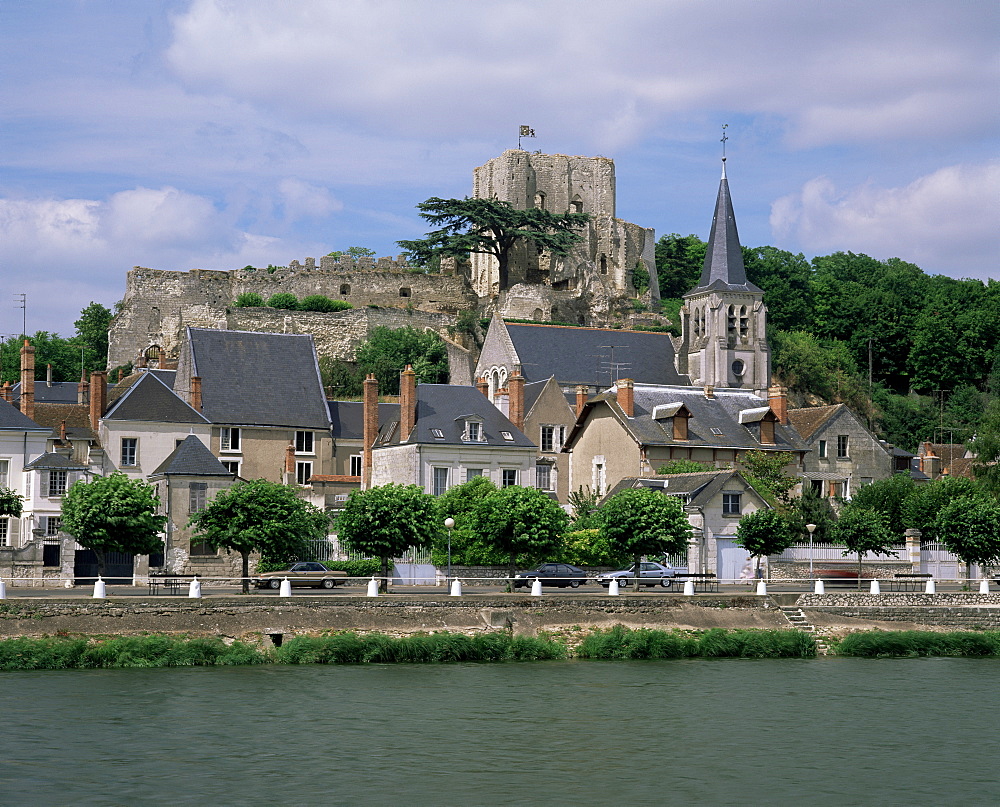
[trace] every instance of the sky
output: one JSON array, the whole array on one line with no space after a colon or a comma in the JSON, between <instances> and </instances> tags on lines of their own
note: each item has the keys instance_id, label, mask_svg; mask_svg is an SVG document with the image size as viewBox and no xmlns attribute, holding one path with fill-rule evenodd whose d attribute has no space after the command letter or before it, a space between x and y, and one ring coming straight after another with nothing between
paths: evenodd
<instances>
[{"instance_id":1,"label":"sky","mask_svg":"<svg viewBox=\"0 0 1000 807\"><path fill-rule=\"evenodd\" d=\"M727 173L743 245L771 245L811 257L841 250L913 262L929 274L1000 280L1000 80L1000 10L992 0L627 0L285 0L5 0L0 5L0 336L45 330L71 336L80 311L93 300L110 308L124 296L126 273L134 265L174 271L282 265L358 245L395 257L397 240L419 238L429 229L414 207L427 198L471 195L473 169L518 144L518 126L531 125L537 136L521 142L529 151L614 158L618 217L664 233L708 235L719 178L724 123Z\"/></svg>"}]
</instances>

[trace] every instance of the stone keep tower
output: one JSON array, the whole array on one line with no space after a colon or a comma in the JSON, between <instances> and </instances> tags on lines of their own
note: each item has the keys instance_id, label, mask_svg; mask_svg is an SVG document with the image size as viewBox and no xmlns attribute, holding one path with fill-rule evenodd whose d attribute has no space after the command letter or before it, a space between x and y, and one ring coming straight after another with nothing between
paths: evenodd
<instances>
[{"instance_id":1,"label":"stone keep tower","mask_svg":"<svg viewBox=\"0 0 1000 807\"><path fill-rule=\"evenodd\" d=\"M497 263L490 255L471 255L471 285L481 300L495 300L495 309L506 316L526 319L575 321L606 325L617 306L636 297L633 274L641 271L651 303L660 301L654 261L655 231L615 218L616 184L614 162L609 158L537 154L521 150L509 150L474 170L474 197L497 198L523 210L533 206L557 213L587 213L591 218L583 239L565 258L538 252L531 244L518 244L511 257L507 288L501 288Z\"/></svg>"},{"instance_id":2,"label":"stone keep tower","mask_svg":"<svg viewBox=\"0 0 1000 807\"><path fill-rule=\"evenodd\" d=\"M766 338L766 309L763 303L763 291L747 279L723 160L723 171L703 270L698 286L683 296L685 303L681 310L682 335L676 350L677 370L689 376L693 385L751 389L766 399L771 376L770 351Z\"/></svg>"}]
</instances>

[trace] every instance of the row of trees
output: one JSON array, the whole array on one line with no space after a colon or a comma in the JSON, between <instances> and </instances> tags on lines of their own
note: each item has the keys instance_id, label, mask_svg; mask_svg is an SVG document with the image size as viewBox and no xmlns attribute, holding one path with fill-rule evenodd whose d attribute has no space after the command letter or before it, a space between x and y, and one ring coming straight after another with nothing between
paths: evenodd
<instances>
[{"instance_id":1,"label":"row of trees","mask_svg":"<svg viewBox=\"0 0 1000 807\"><path fill-rule=\"evenodd\" d=\"M108 330L113 313L100 303L92 302L80 312L80 318L74 323L76 331L74 336L67 338L45 331L39 331L29 338L35 350L36 381L46 378L47 365L52 365L53 381L78 381L82 373L89 375L90 371L107 369L108 341ZM14 335L0 343L0 382L16 383L20 377L20 350L26 335Z\"/></svg>"},{"instance_id":2,"label":"row of trees","mask_svg":"<svg viewBox=\"0 0 1000 807\"><path fill-rule=\"evenodd\" d=\"M240 308L247 307L268 307L284 310L293 310L328 313L352 309L354 306L350 302L342 300L334 300L325 295L318 294L308 295L300 300L296 295L286 292L275 293L266 300L259 294L255 292L244 292L238 296L233 305Z\"/></svg>"}]
</instances>

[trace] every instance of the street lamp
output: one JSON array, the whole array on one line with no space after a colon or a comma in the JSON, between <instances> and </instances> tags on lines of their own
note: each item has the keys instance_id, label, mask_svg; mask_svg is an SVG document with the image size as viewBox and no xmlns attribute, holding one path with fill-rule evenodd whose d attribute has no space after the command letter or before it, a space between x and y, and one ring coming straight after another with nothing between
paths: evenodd
<instances>
[{"instance_id":1,"label":"street lamp","mask_svg":"<svg viewBox=\"0 0 1000 807\"><path fill-rule=\"evenodd\" d=\"M805 526L809 534L810 550L810 578L812 579L814 575L813 572L813 535L817 525L813 524L806 524Z\"/></svg>"},{"instance_id":2,"label":"street lamp","mask_svg":"<svg viewBox=\"0 0 1000 807\"><path fill-rule=\"evenodd\" d=\"M450 585L451 579L451 542L452 530L455 524L454 518L448 517L444 521L444 525L448 531L448 569L447 578Z\"/></svg>"}]
</instances>

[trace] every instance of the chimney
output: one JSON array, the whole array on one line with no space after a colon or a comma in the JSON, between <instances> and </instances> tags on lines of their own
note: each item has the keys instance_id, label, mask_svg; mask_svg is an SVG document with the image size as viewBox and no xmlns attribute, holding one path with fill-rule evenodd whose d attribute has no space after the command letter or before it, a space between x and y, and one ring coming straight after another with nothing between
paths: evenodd
<instances>
[{"instance_id":1,"label":"chimney","mask_svg":"<svg viewBox=\"0 0 1000 807\"><path fill-rule=\"evenodd\" d=\"M138 357L135 366L139 368L146 368L148 363L147 358L144 350Z\"/></svg>"},{"instance_id":2,"label":"chimney","mask_svg":"<svg viewBox=\"0 0 1000 807\"><path fill-rule=\"evenodd\" d=\"M52 387L53 380L52 379L52 367L51 363L48 363L46 373L46 386L50 388Z\"/></svg>"},{"instance_id":3,"label":"chimney","mask_svg":"<svg viewBox=\"0 0 1000 807\"><path fill-rule=\"evenodd\" d=\"M378 401L378 382L374 375L369 372L363 384L363 408L362 489L366 489L370 487L372 472L372 448L378 434L379 426Z\"/></svg>"},{"instance_id":4,"label":"chimney","mask_svg":"<svg viewBox=\"0 0 1000 807\"><path fill-rule=\"evenodd\" d=\"M159 369L164 369L166 364L166 354L163 348L158 346L158 354L157 365Z\"/></svg>"},{"instance_id":5,"label":"chimney","mask_svg":"<svg viewBox=\"0 0 1000 807\"><path fill-rule=\"evenodd\" d=\"M82 373L80 381L78 383L78 399L77 401L78 405L85 405L89 404L89 384L85 372Z\"/></svg>"},{"instance_id":6,"label":"chimney","mask_svg":"<svg viewBox=\"0 0 1000 807\"><path fill-rule=\"evenodd\" d=\"M481 376L477 380L475 385L477 390L479 390L485 397L489 398L489 386L487 381L485 377Z\"/></svg>"},{"instance_id":7,"label":"chimney","mask_svg":"<svg viewBox=\"0 0 1000 807\"><path fill-rule=\"evenodd\" d=\"M190 406L201 413L203 407L202 392L202 381L200 376L192 376L190 382Z\"/></svg>"},{"instance_id":8,"label":"chimney","mask_svg":"<svg viewBox=\"0 0 1000 807\"><path fill-rule=\"evenodd\" d=\"M20 411L29 418L34 418L34 399L35 349L26 338L20 352L21 359Z\"/></svg>"},{"instance_id":9,"label":"chimney","mask_svg":"<svg viewBox=\"0 0 1000 807\"><path fill-rule=\"evenodd\" d=\"M11 400L11 389L9 381L4 383L2 387L0 387L0 398L9 403Z\"/></svg>"},{"instance_id":10,"label":"chimney","mask_svg":"<svg viewBox=\"0 0 1000 807\"><path fill-rule=\"evenodd\" d=\"M60 423L60 441L64 443L67 441L67 427L66 420L62 420Z\"/></svg>"},{"instance_id":11,"label":"chimney","mask_svg":"<svg viewBox=\"0 0 1000 807\"><path fill-rule=\"evenodd\" d=\"M117 381L119 384L122 380L123 376L123 368L119 367L117 371Z\"/></svg>"},{"instance_id":12,"label":"chimney","mask_svg":"<svg viewBox=\"0 0 1000 807\"><path fill-rule=\"evenodd\" d=\"M90 416L91 428L96 434L99 429L99 423L106 407L107 393L107 375L106 371L94 371L91 373Z\"/></svg>"},{"instance_id":13,"label":"chimney","mask_svg":"<svg viewBox=\"0 0 1000 807\"><path fill-rule=\"evenodd\" d=\"M777 385L769 388L768 393L768 402L771 409L782 424L788 424L788 409L787 388Z\"/></svg>"},{"instance_id":14,"label":"chimney","mask_svg":"<svg viewBox=\"0 0 1000 807\"><path fill-rule=\"evenodd\" d=\"M517 429L523 431L525 414L524 409L524 393L525 379L521 373L519 366L515 366L513 373L508 380L509 402L509 419Z\"/></svg>"},{"instance_id":15,"label":"chimney","mask_svg":"<svg viewBox=\"0 0 1000 807\"><path fill-rule=\"evenodd\" d=\"M704 394L707 399L715 399L715 389L714 385L704 385Z\"/></svg>"},{"instance_id":16,"label":"chimney","mask_svg":"<svg viewBox=\"0 0 1000 807\"><path fill-rule=\"evenodd\" d=\"M416 416L416 375L409 363L400 375L400 442L406 441L415 426Z\"/></svg>"},{"instance_id":17,"label":"chimney","mask_svg":"<svg viewBox=\"0 0 1000 807\"><path fill-rule=\"evenodd\" d=\"M285 450L285 458L284 469L285 479L284 481L287 486L296 483L295 446L289 443Z\"/></svg>"},{"instance_id":18,"label":"chimney","mask_svg":"<svg viewBox=\"0 0 1000 807\"><path fill-rule=\"evenodd\" d=\"M617 382L617 401L626 416L630 418L634 417L634 388L632 379L619 379Z\"/></svg>"},{"instance_id":19,"label":"chimney","mask_svg":"<svg viewBox=\"0 0 1000 807\"><path fill-rule=\"evenodd\" d=\"M576 388L576 399L575 414L578 419L581 414L589 396L589 388L585 385L578 385Z\"/></svg>"},{"instance_id":20,"label":"chimney","mask_svg":"<svg viewBox=\"0 0 1000 807\"><path fill-rule=\"evenodd\" d=\"M507 386L497 390L494 399L494 404L504 416L510 418L510 398Z\"/></svg>"}]
</instances>

